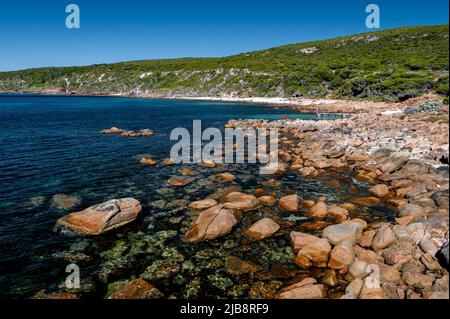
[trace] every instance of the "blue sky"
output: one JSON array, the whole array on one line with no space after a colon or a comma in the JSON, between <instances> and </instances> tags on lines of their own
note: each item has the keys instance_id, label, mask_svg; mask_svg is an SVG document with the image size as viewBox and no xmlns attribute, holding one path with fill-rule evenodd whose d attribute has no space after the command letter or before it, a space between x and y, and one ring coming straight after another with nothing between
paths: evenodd
<instances>
[{"instance_id":1,"label":"blue sky","mask_svg":"<svg viewBox=\"0 0 450 319\"><path fill-rule=\"evenodd\" d=\"M449 0L408 1L402 0L344 0L338 1L326 0L275 0L271 1L261 0L164 0L159 1L147 0L108 1L104 0L16 0L0 2L0 71L46 66L86 65L130 60L195 56L223 56L290 43L329 38L368 31L365 26L365 6L371 3L379 4L381 11L381 29L415 25L448 24ZM81 12L81 28L69 30L65 26L65 6L71 3L79 5Z\"/></svg>"}]
</instances>

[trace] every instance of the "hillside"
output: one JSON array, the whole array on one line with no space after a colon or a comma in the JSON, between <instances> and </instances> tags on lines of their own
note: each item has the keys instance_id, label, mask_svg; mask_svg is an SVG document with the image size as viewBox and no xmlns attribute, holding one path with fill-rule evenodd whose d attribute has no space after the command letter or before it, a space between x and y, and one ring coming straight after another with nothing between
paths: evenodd
<instances>
[{"instance_id":1,"label":"hillside","mask_svg":"<svg viewBox=\"0 0 450 319\"><path fill-rule=\"evenodd\" d=\"M396 101L430 92L448 96L449 55L449 34L448 25L438 26L408 27L355 35L326 40L288 45L221 58L192 58L138 61L77 67L52 67L0 73L0 91L44 92L50 90L80 94L101 94L154 95L210 96L233 95L242 97L257 96L289 97L293 96L322 97L368 98L373 100Z\"/></svg>"}]
</instances>

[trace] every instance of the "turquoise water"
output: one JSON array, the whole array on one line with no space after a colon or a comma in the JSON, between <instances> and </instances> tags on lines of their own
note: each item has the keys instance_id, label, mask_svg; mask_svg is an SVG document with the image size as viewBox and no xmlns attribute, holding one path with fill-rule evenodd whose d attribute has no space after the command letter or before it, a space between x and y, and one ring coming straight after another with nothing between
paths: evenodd
<instances>
[{"instance_id":1,"label":"turquoise water","mask_svg":"<svg viewBox=\"0 0 450 319\"><path fill-rule=\"evenodd\" d=\"M176 127L191 128L193 119L202 120L202 126L222 128L229 119L250 118L275 119L287 114L291 117L311 118L288 109L277 109L264 105L132 98L0 95L0 297L28 297L43 289L57 289L65 277L64 267L71 261L80 262L88 295L103 297L111 281L128 279L139 274L149 266L166 259L160 255L165 250L151 251L150 247L163 243L165 248L179 251L186 263L202 249L211 249L218 242L184 245L180 240L192 218L184 207L176 208L170 202L175 199L182 199L186 202L201 199L224 186L211 181L208 177L222 170L194 167L199 173L195 182L181 190L167 187L166 181L170 176L177 175L178 166L143 166L138 163L139 154L149 154L160 160L169 156L170 147L175 143L169 140L170 131ZM56 220L72 211L76 211L111 198L134 197L142 202L143 208L139 220L116 231L93 238L82 238L53 231ZM279 194L293 189L306 198L327 194L331 199L346 195L344 191L340 193L326 187L320 180L310 181L301 180L298 176L288 174L282 178ZM187 272L179 279L175 273L181 269L176 268L168 277L153 279L166 296L186 297L186 286L199 275L195 271ZM244 192L252 192L265 181L258 178L258 166L230 165L225 167L239 178L229 185L240 186ZM97 132L113 126L133 130L149 128L156 134L149 138L128 138L101 134ZM223 269L198 264L201 276L220 276L219 282L230 280L232 285L237 283L223 274ZM53 204L56 193L75 197L75 205L67 209L59 209ZM205 283L196 297L227 296L226 292ZM255 245L255 252L262 249L259 245L266 245L276 251L278 246L289 247L287 239L278 237ZM230 237L234 243L220 250L223 255L232 254L231 250L240 245L241 237ZM291 254L287 252L278 257L290 267ZM269 266L272 255L265 254L258 263ZM280 213L267 210L257 212L252 218ZM159 208L157 202L162 199L169 204ZM112 260L121 260L120 266L111 266ZM247 257L259 260L258 254ZM244 220L242 227L252 220Z\"/></svg>"}]
</instances>

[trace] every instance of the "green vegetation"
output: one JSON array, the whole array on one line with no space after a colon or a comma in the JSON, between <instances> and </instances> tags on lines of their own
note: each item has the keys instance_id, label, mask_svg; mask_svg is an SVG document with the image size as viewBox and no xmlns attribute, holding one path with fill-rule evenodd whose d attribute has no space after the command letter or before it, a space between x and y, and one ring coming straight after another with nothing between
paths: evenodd
<instances>
[{"instance_id":1,"label":"green vegetation","mask_svg":"<svg viewBox=\"0 0 450 319\"><path fill-rule=\"evenodd\" d=\"M448 25L438 26L408 27L367 33L328 40L288 45L221 58L192 58L138 61L87 66L83 67L43 68L0 73L0 91L24 91L37 92L51 89L82 94L105 94L109 93L179 95L200 96L215 96L232 94L243 97L254 96L282 96L366 98L374 100L397 101L431 92L448 96L449 54Z\"/></svg>"}]
</instances>

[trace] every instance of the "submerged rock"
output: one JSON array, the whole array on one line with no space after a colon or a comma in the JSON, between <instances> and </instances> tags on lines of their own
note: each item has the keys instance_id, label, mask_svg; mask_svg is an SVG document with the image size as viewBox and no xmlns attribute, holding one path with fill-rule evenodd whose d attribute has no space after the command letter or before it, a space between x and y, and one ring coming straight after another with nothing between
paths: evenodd
<instances>
[{"instance_id":1,"label":"submerged rock","mask_svg":"<svg viewBox=\"0 0 450 319\"><path fill-rule=\"evenodd\" d=\"M163 297L160 291L152 285L143 279L139 277L138 279L132 280L124 284L119 288L112 293L108 298L111 299L157 299Z\"/></svg>"},{"instance_id":2,"label":"submerged rock","mask_svg":"<svg viewBox=\"0 0 450 319\"><path fill-rule=\"evenodd\" d=\"M223 172L225 173L220 173L213 175L219 180L227 182L232 181L236 179L236 176L228 172Z\"/></svg>"},{"instance_id":3,"label":"submerged rock","mask_svg":"<svg viewBox=\"0 0 450 319\"><path fill-rule=\"evenodd\" d=\"M75 212L61 218L57 221L57 225L67 228L79 233L90 235L97 235L119 227L128 223L136 219L142 208L140 204L136 199L130 198L125 198L121 199L113 199L97 205L92 206L80 212Z\"/></svg>"},{"instance_id":4,"label":"submerged rock","mask_svg":"<svg viewBox=\"0 0 450 319\"><path fill-rule=\"evenodd\" d=\"M183 187L191 183L192 181L192 179L186 176L182 176L178 177L173 177L168 179L170 180L166 181L172 186L181 187Z\"/></svg>"},{"instance_id":5,"label":"submerged rock","mask_svg":"<svg viewBox=\"0 0 450 319\"><path fill-rule=\"evenodd\" d=\"M260 270L261 268L260 266L255 264L251 262L245 261L237 257L233 256L230 256L226 258L225 265L225 270L228 274L236 276L247 274L254 273Z\"/></svg>"},{"instance_id":6,"label":"submerged rock","mask_svg":"<svg viewBox=\"0 0 450 319\"><path fill-rule=\"evenodd\" d=\"M51 206L57 209L62 210L68 210L74 207L79 205L81 202L81 198L77 196L68 195L62 194L55 194L51 199Z\"/></svg>"},{"instance_id":7,"label":"submerged rock","mask_svg":"<svg viewBox=\"0 0 450 319\"><path fill-rule=\"evenodd\" d=\"M187 208L199 210L203 210L217 205L217 201L213 199L205 199L203 200L195 201L190 203Z\"/></svg>"}]
</instances>

